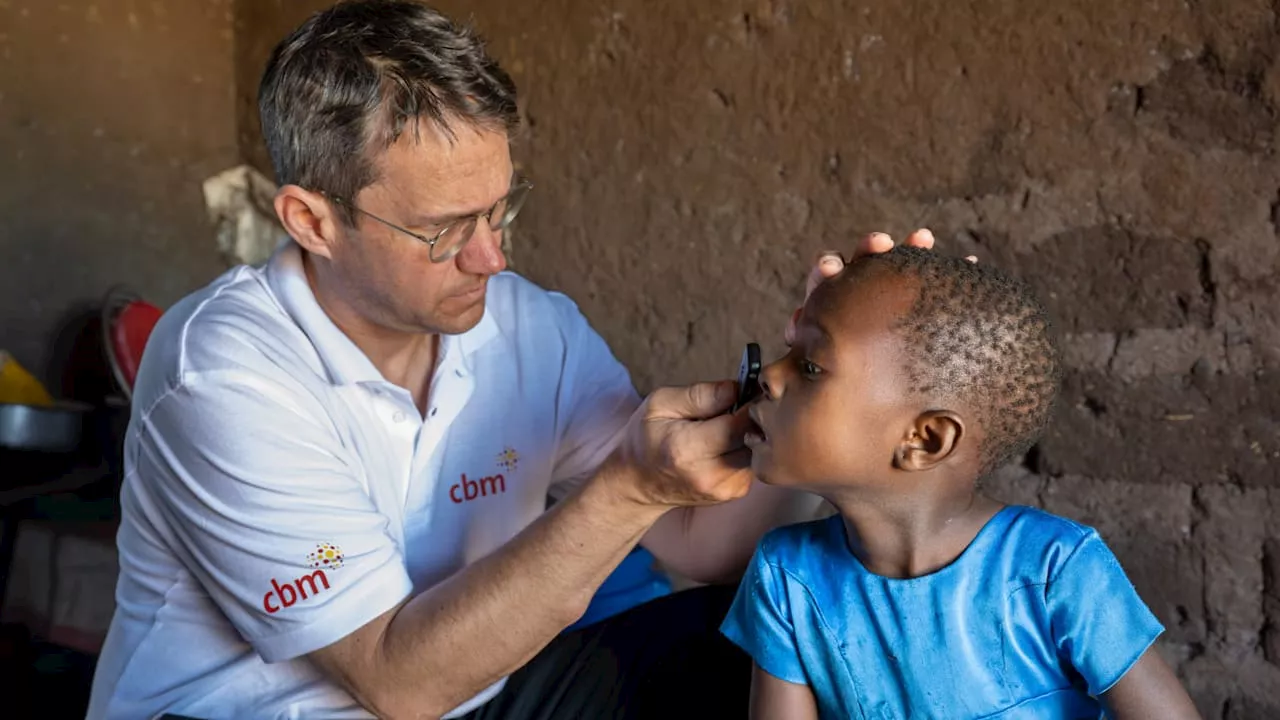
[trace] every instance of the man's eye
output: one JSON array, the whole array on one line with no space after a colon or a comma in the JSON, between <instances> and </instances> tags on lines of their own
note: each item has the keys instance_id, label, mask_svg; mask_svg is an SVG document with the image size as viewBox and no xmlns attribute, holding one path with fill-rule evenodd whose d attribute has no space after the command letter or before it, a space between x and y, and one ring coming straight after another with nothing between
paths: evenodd
<instances>
[{"instance_id":1,"label":"man's eye","mask_svg":"<svg viewBox=\"0 0 1280 720\"><path fill-rule=\"evenodd\" d=\"M800 362L800 370L805 376L812 377L819 375L822 371L822 369L811 361L807 359L802 359Z\"/></svg>"}]
</instances>

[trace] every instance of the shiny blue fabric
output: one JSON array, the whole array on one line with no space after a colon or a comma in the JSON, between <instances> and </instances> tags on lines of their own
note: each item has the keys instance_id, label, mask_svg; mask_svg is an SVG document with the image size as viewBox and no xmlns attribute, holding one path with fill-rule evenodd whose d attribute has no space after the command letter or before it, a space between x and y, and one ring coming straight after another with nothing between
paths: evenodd
<instances>
[{"instance_id":1,"label":"shiny blue fabric","mask_svg":"<svg viewBox=\"0 0 1280 720\"><path fill-rule=\"evenodd\" d=\"M673 589L670 579L655 567L656 560L652 554L642 547L636 546L611 574L597 591L583 616L563 632L570 632L588 626L660 597L671 594Z\"/></svg>"},{"instance_id":2,"label":"shiny blue fabric","mask_svg":"<svg viewBox=\"0 0 1280 720\"><path fill-rule=\"evenodd\" d=\"M840 516L773 530L761 541L721 631L747 651L766 672L787 681L811 686L823 718L893 719L1032 718L1050 720L1102 717L1096 696L1109 689L1165 630L1134 590L1113 554L1094 530L1028 506L1007 506L994 516L953 563L927 576L902 580L872 575L850 551Z\"/></svg>"}]
</instances>

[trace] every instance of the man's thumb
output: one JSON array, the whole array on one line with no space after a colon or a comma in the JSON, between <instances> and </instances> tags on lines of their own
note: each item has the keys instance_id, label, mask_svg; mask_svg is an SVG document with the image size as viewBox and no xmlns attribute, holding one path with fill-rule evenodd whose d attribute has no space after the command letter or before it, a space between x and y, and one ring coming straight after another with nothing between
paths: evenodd
<instances>
[{"instance_id":1,"label":"man's thumb","mask_svg":"<svg viewBox=\"0 0 1280 720\"><path fill-rule=\"evenodd\" d=\"M733 381L697 383L686 387L679 401L673 402L672 412L683 418L702 420L721 415L731 408L736 397L737 387Z\"/></svg>"}]
</instances>

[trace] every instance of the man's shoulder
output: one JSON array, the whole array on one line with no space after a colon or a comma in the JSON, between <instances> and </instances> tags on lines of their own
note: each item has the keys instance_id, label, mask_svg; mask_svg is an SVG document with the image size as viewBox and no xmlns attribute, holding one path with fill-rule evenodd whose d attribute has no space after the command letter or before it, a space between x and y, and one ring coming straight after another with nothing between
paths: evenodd
<instances>
[{"instance_id":1,"label":"man's shoulder","mask_svg":"<svg viewBox=\"0 0 1280 720\"><path fill-rule=\"evenodd\" d=\"M135 395L161 394L193 375L241 369L260 371L280 370L291 373L314 364L305 349L310 347L305 336L276 299L262 270L244 265L229 270L207 285L181 299L164 313L148 340Z\"/></svg>"},{"instance_id":2,"label":"man's shoulder","mask_svg":"<svg viewBox=\"0 0 1280 720\"><path fill-rule=\"evenodd\" d=\"M549 289L516 272L508 270L491 277L489 281L488 296L489 308L500 321L517 319L521 322L538 319L559 322L579 312L576 302L561 291Z\"/></svg>"},{"instance_id":3,"label":"man's shoulder","mask_svg":"<svg viewBox=\"0 0 1280 720\"><path fill-rule=\"evenodd\" d=\"M521 337L537 338L539 344L559 338L565 342L571 342L583 332L595 332L575 301L562 291L548 289L514 271L505 271L490 278L487 296L487 309L504 335L512 340Z\"/></svg>"}]
</instances>

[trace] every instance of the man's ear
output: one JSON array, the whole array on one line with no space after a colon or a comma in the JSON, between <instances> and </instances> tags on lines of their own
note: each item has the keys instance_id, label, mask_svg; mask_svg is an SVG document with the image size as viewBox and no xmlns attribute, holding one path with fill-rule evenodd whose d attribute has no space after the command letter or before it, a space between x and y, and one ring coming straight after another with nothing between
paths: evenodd
<instances>
[{"instance_id":1,"label":"man's ear","mask_svg":"<svg viewBox=\"0 0 1280 720\"><path fill-rule=\"evenodd\" d=\"M924 471L932 469L954 454L966 432L963 421L958 414L947 410L928 411L916 417L906 436L895 450L894 461L895 468L906 471Z\"/></svg>"},{"instance_id":2,"label":"man's ear","mask_svg":"<svg viewBox=\"0 0 1280 720\"><path fill-rule=\"evenodd\" d=\"M315 255L327 258L331 257L333 245L337 237L340 220L336 215L332 204L321 194L307 190L297 185L284 185L278 189L274 199L274 208L284 228L303 249Z\"/></svg>"}]
</instances>

